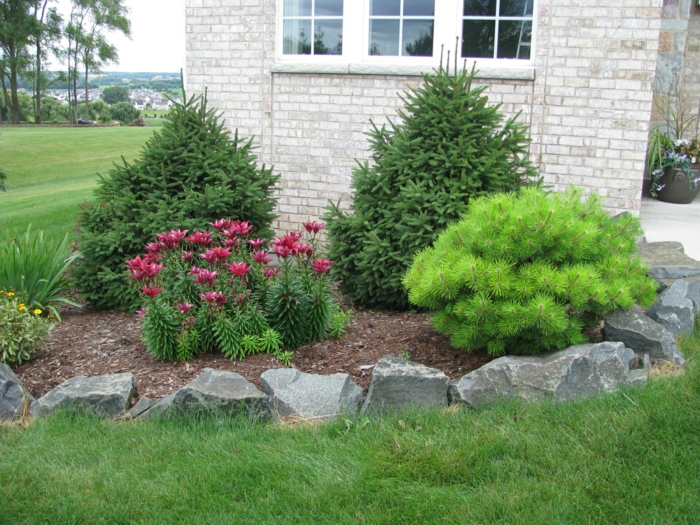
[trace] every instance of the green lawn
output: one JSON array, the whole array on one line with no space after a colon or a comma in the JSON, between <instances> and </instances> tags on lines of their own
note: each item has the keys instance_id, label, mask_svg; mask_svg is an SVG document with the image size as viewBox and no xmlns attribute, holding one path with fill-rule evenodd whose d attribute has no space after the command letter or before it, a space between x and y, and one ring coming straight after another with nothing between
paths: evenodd
<instances>
[{"instance_id":1,"label":"green lawn","mask_svg":"<svg viewBox=\"0 0 700 525\"><path fill-rule=\"evenodd\" d=\"M341 421L316 427L268 425L212 418L201 421L157 421L117 423L64 415L30 423L28 427L0 426L0 524L49 524L356 524L473 523L496 524L697 524L700 516L700 369L697 359L700 337L684 343L688 363L682 375L656 378L644 388L562 405L509 403L478 410L412 412L383 419Z\"/></svg>"},{"instance_id":2,"label":"green lawn","mask_svg":"<svg viewBox=\"0 0 700 525\"><path fill-rule=\"evenodd\" d=\"M136 158L146 141L153 133L153 128L117 127L75 128L65 127L16 127L2 126L0 130L0 166L6 171L8 191L0 194L0 235L4 235L5 230L23 230L31 223L34 229L42 229L57 238L73 230L81 203L91 199L97 180L97 173L106 174L114 162L120 162L122 154L129 162Z\"/></svg>"}]
</instances>

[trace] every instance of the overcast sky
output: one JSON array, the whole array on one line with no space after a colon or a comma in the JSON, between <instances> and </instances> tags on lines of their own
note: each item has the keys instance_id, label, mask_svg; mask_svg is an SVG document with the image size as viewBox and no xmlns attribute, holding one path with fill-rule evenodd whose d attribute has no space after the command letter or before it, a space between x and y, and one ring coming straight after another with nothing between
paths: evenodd
<instances>
[{"instance_id":1,"label":"overcast sky","mask_svg":"<svg viewBox=\"0 0 700 525\"><path fill-rule=\"evenodd\" d=\"M185 0L125 0L125 5L129 7L132 33L130 40L119 33L110 33L107 40L119 50L119 64L105 67L104 71L143 72L177 72L185 66ZM54 4L67 20L70 12L71 0L57 0Z\"/></svg>"}]
</instances>

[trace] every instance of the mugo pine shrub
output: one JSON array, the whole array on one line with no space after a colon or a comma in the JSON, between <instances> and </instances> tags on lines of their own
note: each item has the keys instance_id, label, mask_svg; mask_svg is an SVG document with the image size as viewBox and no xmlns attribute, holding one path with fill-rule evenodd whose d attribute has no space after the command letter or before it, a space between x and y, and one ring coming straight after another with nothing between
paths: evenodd
<instances>
[{"instance_id":1,"label":"mugo pine shrub","mask_svg":"<svg viewBox=\"0 0 700 525\"><path fill-rule=\"evenodd\" d=\"M597 194L581 200L582 191L571 187L567 192L550 195L536 189L524 189L520 195L502 194L473 200L464 218L441 234L434 246L418 253L404 279L411 303L432 310L435 328L450 335L452 346L468 350L486 347L490 354L533 354L587 341L582 332L584 326L595 326L600 317L615 309L649 305L655 298L656 282L646 276L646 271L635 254L637 237L641 234L639 219L625 215L614 220L602 209Z\"/></svg>"},{"instance_id":2,"label":"mugo pine shrub","mask_svg":"<svg viewBox=\"0 0 700 525\"><path fill-rule=\"evenodd\" d=\"M211 224L217 231L197 231L187 237L187 231L173 230L159 234L155 241L146 246L148 253L125 262L130 274L143 296L143 335L147 350L157 358L185 360L201 352L220 351L229 359L241 359L250 354L261 352L271 353L288 363L291 354L281 351L283 346L293 349L302 344L324 338L337 324L333 316L343 315L330 294L328 273L332 264L329 260L318 258L318 233L324 225L315 221L303 224L310 238L305 241L302 233L294 232L272 241L271 248L278 257L278 267L267 267L271 260L264 239L252 237L253 227L247 222L220 219Z\"/></svg>"},{"instance_id":3,"label":"mugo pine shrub","mask_svg":"<svg viewBox=\"0 0 700 525\"><path fill-rule=\"evenodd\" d=\"M503 125L498 105L487 107L486 86L473 87L475 72L457 71L452 75L441 66L434 76L424 75L424 87L410 90L405 97L405 109L398 111L402 123L379 127L374 126L369 135L373 162L361 164L353 172L354 201L350 213L345 213L336 205L331 205L327 217L330 244L329 255L335 262L331 276L340 281L340 290L361 306L389 309L407 309L409 305L401 280L415 253L432 244L439 233L466 211L471 198L496 192L515 191L536 175L527 158L526 127L509 118Z\"/></svg>"},{"instance_id":4,"label":"mugo pine shrub","mask_svg":"<svg viewBox=\"0 0 700 525\"><path fill-rule=\"evenodd\" d=\"M174 104L163 127L148 141L139 158L132 164L117 165L98 183L95 202L85 205L79 224L78 243L83 257L72 271L74 281L82 296L98 309L136 310L141 300L128 281L123 261L141 253L144 245L160 232L172 229L186 229L192 231L205 228L208 223L222 216L249 221L260 237L270 238L275 201L273 197L274 186L279 177L272 174L272 169L256 167L256 158L251 152L251 142L229 134L213 110L208 110L205 97L193 97L184 104Z\"/></svg>"}]
</instances>

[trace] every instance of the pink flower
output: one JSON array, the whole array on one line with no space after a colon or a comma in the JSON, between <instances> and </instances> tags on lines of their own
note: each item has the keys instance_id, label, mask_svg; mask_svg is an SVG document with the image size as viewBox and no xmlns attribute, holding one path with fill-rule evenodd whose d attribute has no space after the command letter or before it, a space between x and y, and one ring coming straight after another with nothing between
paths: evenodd
<instances>
[{"instance_id":1,"label":"pink flower","mask_svg":"<svg viewBox=\"0 0 700 525\"><path fill-rule=\"evenodd\" d=\"M150 257L146 256L142 259L138 256L133 259L125 262L132 278L140 282L145 279L148 280L158 275L164 266L151 261Z\"/></svg>"},{"instance_id":2,"label":"pink flower","mask_svg":"<svg viewBox=\"0 0 700 525\"><path fill-rule=\"evenodd\" d=\"M268 278L274 277L279 274L279 269L275 267L271 268L267 268L262 270L263 275Z\"/></svg>"},{"instance_id":3,"label":"pink flower","mask_svg":"<svg viewBox=\"0 0 700 525\"><path fill-rule=\"evenodd\" d=\"M274 251L278 256L284 259L289 256L293 254L293 250L290 248L284 245L279 245L275 246Z\"/></svg>"},{"instance_id":4,"label":"pink flower","mask_svg":"<svg viewBox=\"0 0 700 525\"><path fill-rule=\"evenodd\" d=\"M140 270L146 261L139 256L138 256L133 259L125 261L126 266L127 265L128 270Z\"/></svg>"},{"instance_id":5,"label":"pink flower","mask_svg":"<svg viewBox=\"0 0 700 525\"><path fill-rule=\"evenodd\" d=\"M324 259L314 259L312 262L312 270L317 273L322 274L330 271L332 263L330 260Z\"/></svg>"},{"instance_id":6,"label":"pink flower","mask_svg":"<svg viewBox=\"0 0 700 525\"><path fill-rule=\"evenodd\" d=\"M235 237L231 238L228 238L223 241L226 246L230 248L232 248L236 247L241 244L239 243L241 242L239 238Z\"/></svg>"},{"instance_id":7,"label":"pink flower","mask_svg":"<svg viewBox=\"0 0 700 525\"><path fill-rule=\"evenodd\" d=\"M228 298L221 292L210 292L199 295L203 301L207 301L211 304L215 302L217 305L221 305L225 304Z\"/></svg>"},{"instance_id":8,"label":"pink flower","mask_svg":"<svg viewBox=\"0 0 700 525\"><path fill-rule=\"evenodd\" d=\"M205 246L213 244L213 240L211 239L212 233L210 232L205 232L197 231L192 235L186 238L190 243L198 245Z\"/></svg>"},{"instance_id":9,"label":"pink flower","mask_svg":"<svg viewBox=\"0 0 700 525\"><path fill-rule=\"evenodd\" d=\"M218 274L218 272L206 270L207 269L199 269L199 271L196 275L197 279L197 283L201 285L208 284L213 284L214 279Z\"/></svg>"},{"instance_id":10,"label":"pink flower","mask_svg":"<svg viewBox=\"0 0 700 525\"><path fill-rule=\"evenodd\" d=\"M214 222L208 224L210 225L220 232L228 226L229 221L226 219L219 219Z\"/></svg>"},{"instance_id":11,"label":"pink flower","mask_svg":"<svg viewBox=\"0 0 700 525\"><path fill-rule=\"evenodd\" d=\"M230 224L230 230L234 231L238 236L244 237L250 233L253 229L252 225L250 225L248 221L232 221Z\"/></svg>"},{"instance_id":12,"label":"pink flower","mask_svg":"<svg viewBox=\"0 0 700 525\"><path fill-rule=\"evenodd\" d=\"M184 314L187 314L192 307L193 306L186 301L185 302L176 306L177 310Z\"/></svg>"},{"instance_id":13,"label":"pink flower","mask_svg":"<svg viewBox=\"0 0 700 525\"><path fill-rule=\"evenodd\" d=\"M207 261L213 264L223 261L228 258L231 254L231 249L227 247L228 248L218 247L207 249L207 251L200 256Z\"/></svg>"},{"instance_id":14,"label":"pink flower","mask_svg":"<svg viewBox=\"0 0 700 525\"><path fill-rule=\"evenodd\" d=\"M305 228L307 232L316 234L317 233L322 229L324 228L325 224L326 223L320 223L316 221L312 221L312 222L303 223L303 227Z\"/></svg>"},{"instance_id":15,"label":"pink flower","mask_svg":"<svg viewBox=\"0 0 700 525\"><path fill-rule=\"evenodd\" d=\"M294 249L295 253L299 253L307 255L307 257L311 257L313 255L314 251L313 246L309 243L298 243Z\"/></svg>"},{"instance_id":16,"label":"pink flower","mask_svg":"<svg viewBox=\"0 0 700 525\"><path fill-rule=\"evenodd\" d=\"M188 251L183 251L181 258L187 262L191 262L193 255L193 253Z\"/></svg>"},{"instance_id":17,"label":"pink flower","mask_svg":"<svg viewBox=\"0 0 700 525\"><path fill-rule=\"evenodd\" d=\"M189 271L188 273L191 275L199 275L203 270L202 268L196 267L192 267Z\"/></svg>"},{"instance_id":18,"label":"pink flower","mask_svg":"<svg viewBox=\"0 0 700 525\"><path fill-rule=\"evenodd\" d=\"M162 249L166 247L164 243L162 242L152 242L147 244L146 243L145 249L150 253L157 253Z\"/></svg>"},{"instance_id":19,"label":"pink flower","mask_svg":"<svg viewBox=\"0 0 700 525\"><path fill-rule=\"evenodd\" d=\"M236 276L242 277L252 268L244 262L235 262L229 266L228 264L228 269Z\"/></svg>"},{"instance_id":20,"label":"pink flower","mask_svg":"<svg viewBox=\"0 0 700 525\"><path fill-rule=\"evenodd\" d=\"M155 285L151 285L150 287L142 287L142 292L147 296L153 298L163 291L163 289L157 288L156 289Z\"/></svg>"},{"instance_id":21,"label":"pink flower","mask_svg":"<svg viewBox=\"0 0 700 525\"><path fill-rule=\"evenodd\" d=\"M164 232L155 236L163 244L166 249L171 250L180 245L188 230L182 231L180 229L174 230L171 229L168 233Z\"/></svg>"},{"instance_id":22,"label":"pink flower","mask_svg":"<svg viewBox=\"0 0 700 525\"><path fill-rule=\"evenodd\" d=\"M268 257L267 258L268 252L265 250L261 250L259 251L255 251L253 254L254 259L257 263L265 265L269 263L272 259Z\"/></svg>"},{"instance_id":23,"label":"pink flower","mask_svg":"<svg viewBox=\"0 0 700 525\"><path fill-rule=\"evenodd\" d=\"M142 316L146 314L147 312L147 310L145 309L140 309L135 312L137 315Z\"/></svg>"},{"instance_id":24,"label":"pink flower","mask_svg":"<svg viewBox=\"0 0 700 525\"><path fill-rule=\"evenodd\" d=\"M254 240L248 240L247 243L253 247L253 249L257 250L263 245L265 241L262 239L258 238Z\"/></svg>"}]
</instances>

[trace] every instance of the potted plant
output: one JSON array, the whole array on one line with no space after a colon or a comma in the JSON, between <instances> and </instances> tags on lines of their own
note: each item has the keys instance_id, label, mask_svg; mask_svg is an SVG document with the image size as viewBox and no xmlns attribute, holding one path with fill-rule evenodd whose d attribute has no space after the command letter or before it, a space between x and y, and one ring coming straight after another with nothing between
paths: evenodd
<instances>
[{"instance_id":1,"label":"potted plant","mask_svg":"<svg viewBox=\"0 0 700 525\"><path fill-rule=\"evenodd\" d=\"M646 161L647 172L651 175L649 195L665 202L684 204L692 202L700 190L700 143L697 137L698 111L685 99L683 86L677 82L675 88L654 96L654 103L657 115L661 118L662 124L651 131L648 142ZM683 138L693 135L690 139Z\"/></svg>"}]
</instances>

